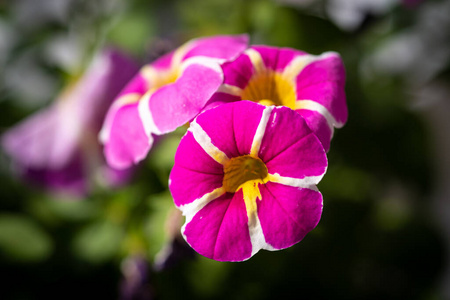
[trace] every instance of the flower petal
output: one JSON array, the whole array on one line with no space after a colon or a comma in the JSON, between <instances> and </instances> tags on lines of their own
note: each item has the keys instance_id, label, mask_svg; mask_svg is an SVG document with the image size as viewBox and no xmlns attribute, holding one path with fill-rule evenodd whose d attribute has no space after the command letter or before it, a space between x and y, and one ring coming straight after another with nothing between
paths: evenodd
<instances>
[{"instance_id":1,"label":"flower petal","mask_svg":"<svg viewBox=\"0 0 450 300\"><path fill-rule=\"evenodd\" d=\"M194 56L203 56L222 59L228 60L232 59L236 57L243 51L247 48L249 37L245 34L240 35L226 35L201 38L192 40L186 44L187 52L183 56L182 61Z\"/></svg>"},{"instance_id":2,"label":"flower petal","mask_svg":"<svg viewBox=\"0 0 450 300\"><path fill-rule=\"evenodd\" d=\"M305 110L297 110L303 117L308 125L309 128L314 132L321 142L325 150L328 151L330 147L330 143L333 135L333 127L329 125L326 118L318 112L304 109Z\"/></svg>"},{"instance_id":3,"label":"flower petal","mask_svg":"<svg viewBox=\"0 0 450 300\"><path fill-rule=\"evenodd\" d=\"M327 163L326 155L322 145L306 124L304 119L297 113L286 107L275 107L269 119L268 124L263 137L259 153L259 157L265 162L270 174L278 173L282 176L298 178L302 178L308 176L316 176L323 175L326 169Z\"/></svg>"},{"instance_id":4,"label":"flower petal","mask_svg":"<svg viewBox=\"0 0 450 300\"><path fill-rule=\"evenodd\" d=\"M254 68L252 63L249 57L245 55L241 55L232 62L223 63L222 67L224 74L224 83L228 85L235 86L242 89L246 87L254 72Z\"/></svg>"},{"instance_id":5,"label":"flower petal","mask_svg":"<svg viewBox=\"0 0 450 300\"><path fill-rule=\"evenodd\" d=\"M108 163L112 168L122 169L126 168L140 161L145 158L153 142L153 138L145 133L138 111L138 102L127 104L118 108L111 123L110 135L108 140L105 141L104 148L104 153Z\"/></svg>"},{"instance_id":6,"label":"flower petal","mask_svg":"<svg viewBox=\"0 0 450 300\"><path fill-rule=\"evenodd\" d=\"M291 61L296 57L300 55L306 55L306 53L304 52L288 48L279 48L267 46L252 46L251 49L256 50L260 55L263 61L265 66L270 69L275 71L282 72Z\"/></svg>"},{"instance_id":7,"label":"flower petal","mask_svg":"<svg viewBox=\"0 0 450 300\"><path fill-rule=\"evenodd\" d=\"M175 204L179 207L193 202L206 194L211 192L222 185L223 175L223 166L212 159L198 143L193 136L192 132L188 131L181 141L177 150L175 157L175 163L170 175L170 181L169 185Z\"/></svg>"},{"instance_id":8,"label":"flower petal","mask_svg":"<svg viewBox=\"0 0 450 300\"><path fill-rule=\"evenodd\" d=\"M76 135L68 134L61 134L60 113L60 108L54 105L31 116L7 131L2 137L2 145L6 152L12 159L25 167L36 168L59 168L69 163L76 149L77 140Z\"/></svg>"},{"instance_id":9,"label":"flower petal","mask_svg":"<svg viewBox=\"0 0 450 300\"><path fill-rule=\"evenodd\" d=\"M251 256L252 250L248 227L248 219L242 192L238 192L234 194L228 193L209 203L194 216L191 221L184 225L182 231L187 242L199 253L209 258L221 261L241 261L247 259Z\"/></svg>"},{"instance_id":10,"label":"flower petal","mask_svg":"<svg viewBox=\"0 0 450 300\"><path fill-rule=\"evenodd\" d=\"M346 121L348 115L344 88L345 82L345 70L340 56L336 53L331 52L323 55L322 59L317 60L309 64L301 71L296 80L297 96L297 100L311 100L317 102L327 109L334 119L336 123L331 125L337 127L341 127Z\"/></svg>"},{"instance_id":11,"label":"flower petal","mask_svg":"<svg viewBox=\"0 0 450 300\"><path fill-rule=\"evenodd\" d=\"M252 142L261 119L265 106L260 105L256 105L248 101L240 101L232 105L225 105L209 110L207 114L201 114L196 118L196 122L201 126L211 139L212 143L229 157L234 157L249 154L251 150Z\"/></svg>"},{"instance_id":12,"label":"flower petal","mask_svg":"<svg viewBox=\"0 0 450 300\"><path fill-rule=\"evenodd\" d=\"M322 211L322 196L320 192L309 189L302 189L269 182L260 189L263 200L257 202L258 208L258 215L266 242L276 249L283 249L291 246L302 240L308 232L315 228L320 219Z\"/></svg>"},{"instance_id":13,"label":"flower petal","mask_svg":"<svg viewBox=\"0 0 450 300\"><path fill-rule=\"evenodd\" d=\"M176 82L165 86L156 91L151 97L149 103L149 108L155 125L159 134L171 132L180 126L192 120L203 108L210 98L222 83L223 79L223 75L218 64L205 59L197 61L187 66Z\"/></svg>"}]
</instances>

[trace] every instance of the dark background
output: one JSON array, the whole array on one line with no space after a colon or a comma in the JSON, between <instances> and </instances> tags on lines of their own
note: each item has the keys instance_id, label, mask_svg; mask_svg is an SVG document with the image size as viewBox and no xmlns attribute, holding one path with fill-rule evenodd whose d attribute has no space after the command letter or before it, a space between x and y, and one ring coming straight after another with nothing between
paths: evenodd
<instances>
[{"instance_id":1,"label":"dark background","mask_svg":"<svg viewBox=\"0 0 450 300\"><path fill-rule=\"evenodd\" d=\"M219 263L185 251L168 268L154 268L155 254L172 239L164 230L167 214L174 208L166 185L175 149L182 132L176 132L160 141L137 171L130 185L117 190L97 188L85 199L76 200L50 194L44 188L24 182L11 171L9 158L2 152L0 159L0 242L1 299L118 299L124 259L138 252L144 255L148 269L144 285L145 295L160 299L271 299L289 297L301 299L450 299L450 269L448 260L450 233L450 1L380 1L308 0L251 1L201 0L130 1L18 0L0 2L0 133L42 108L48 106L67 82L82 73L92 54L105 45L117 45L143 64L195 37L207 35L250 33L251 43L296 48L315 54L336 50L343 58L347 73L346 89L349 114L348 124L336 131L328 155L330 168L319 186L324 198L324 211L319 225L300 243L286 250L274 252L262 251L244 263Z\"/></svg>"}]
</instances>

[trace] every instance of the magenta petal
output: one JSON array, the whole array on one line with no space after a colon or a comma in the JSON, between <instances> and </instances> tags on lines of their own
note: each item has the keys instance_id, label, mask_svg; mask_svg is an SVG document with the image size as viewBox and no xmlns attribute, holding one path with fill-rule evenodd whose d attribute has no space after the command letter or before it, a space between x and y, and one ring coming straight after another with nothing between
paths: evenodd
<instances>
[{"instance_id":1,"label":"magenta petal","mask_svg":"<svg viewBox=\"0 0 450 300\"><path fill-rule=\"evenodd\" d=\"M197 114L201 112L203 108L210 98L221 84L223 79L222 73L208 66L201 64L192 64L185 69L183 73L174 84L167 85L161 88L152 95L149 102L149 108L153 117L153 121L160 133L167 133L173 131L178 127L192 120Z\"/></svg>"},{"instance_id":2,"label":"magenta petal","mask_svg":"<svg viewBox=\"0 0 450 300\"><path fill-rule=\"evenodd\" d=\"M129 167L145 158L153 142L153 138L146 135L138 112L138 102L126 105L125 105L117 109L112 122L109 137L105 143L104 151L108 164L114 168L121 169Z\"/></svg>"},{"instance_id":3,"label":"magenta petal","mask_svg":"<svg viewBox=\"0 0 450 300\"><path fill-rule=\"evenodd\" d=\"M323 147L315 135L311 133L302 139L290 146L266 163L269 173L273 174L277 173L282 176L286 177L301 178L308 176L320 176L325 173L327 165L327 159Z\"/></svg>"},{"instance_id":4,"label":"magenta petal","mask_svg":"<svg viewBox=\"0 0 450 300\"><path fill-rule=\"evenodd\" d=\"M252 76L254 72L253 65L248 56L244 54L242 54L232 62L224 63L222 67L224 74L224 83L229 85L236 86L242 89L246 87Z\"/></svg>"},{"instance_id":5,"label":"magenta petal","mask_svg":"<svg viewBox=\"0 0 450 300\"><path fill-rule=\"evenodd\" d=\"M223 178L223 166L211 158L195 140L192 133L189 131L182 139L177 150L175 157L175 163L170 175L170 182L169 186L176 205L179 206L190 203L221 186Z\"/></svg>"},{"instance_id":6,"label":"magenta petal","mask_svg":"<svg viewBox=\"0 0 450 300\"><path fill-rule=\"evenodd\" d=\"M234 131L236 142L237 147L240 155L246 155L250 153L251 148L255 134L262 117L263 112L267 107L250 101L238 101L233 106L233 119Z\"/></svg>"},{"instance_id":7,"label":"magenta petal","mask_svg":"<svg viewBox=\"0 0 450 300\"><path fill-rule=\"evenodd\" d=\"M191 57L196 56L204 56L209 57L229 60L234 58L247 48L248 41L249 37L245 34L240 35L230 36L225 35L201 38L190 41L188 45L192 47L188 49L182 60L185 60Z\"/></svg>"},{"instance_id":8,"label":"magenta petal","mask_svg":"<svg viewBox=\"0 0 450 300\"><path fill-rule=\"evenodd\" d=\"M325 172L327 164L326 155L322 145L316 136L310 130L302 116L287 107L275 107L271 115L260 147L259 157L265 162L270 174L278 173L282 176L298 178L302 178L306 176L316 176L321 175Z\"/></svg>"},{"instance_id":9,"label":"magenta petal","mask_svg":"<svg viewBox=\"0 0 450 300\"><path fill-rule=\"evenodd\" d=\"M328 151L330 147L330 144L333 133L325 117L318 113L319 112L303 109L301 110L297 110L303 117L308 125L309 128L314 132L321 142L325 150Z\"/></svg>"},{"instance_id":10,"label":"magenta petal","mask_svg":"<svg viewBox=\"0 0 450 300\"><path fill-rule=\"evenodd\" d=\"M171 170L170 179L170 186L173 198L176 199L175 204L179 206L191 203L197 199L199 199L206 194L212 192L213 190L222 187L223 175L211 174L202 173L184 168L176 164Z\"/></svg>"},{"instance_id":11,"label":"magenta petal","mask_svg":"<svg viewBox=\"0 0 450 300\"><path fill-rule=\"evenodd\" d=\"M237 148L236 141L233 128L233 112L234 110L232 105L225 105L219 109L215 108L215 109L208 110L208 114L201 114L196 118L196 122L201 126L211 139L212 143L229 157L234 157L239 155L239 152ZM216 121L220 119L220 123Z\"/></svg>"},{"instance_id":12,"label":"magenta petal","mask_svg":"<svg viewBox=\"0 0 450 300\"><path fill-rule=\"evenodd\" d=\"M252 248L249 232L247 214L244 201L242 195L242 191L234 194L227 193L208 204L196 214L190 222L186 224L185 228L183 233L188 243L199 253L209 258L220 261L241 261L247 259L251 256Z\"/></svg>"},{"instance_id":13,"label":"magenta petal","mask_svg":"<svg viewBox=\"0 0 450 300\"><path fill-rule=\"evenodd\" d=\"M345 70L341 59L338 54L331 54L326 58L313 62L304 68L297 77L297 100L312 100L317 102L324 106L328 110L338 123L343 124L346 122L348 113L347 110L344 87L345 83Z\"/></svg>"},{"instance_id":14,"label":"magenta petal","mask_svg":"<svg viewBox=\"0 0 450 300\"><path fill-rule=\"evenodd\" d=\"M283 249L291 246L302 240L308 232L315 228L320 219L322 211L322 196L320 192L308 189L302 189L269 182L261 188L262 201L258 201L258 215L266 242L276 249Z\"/></svg>"},{"instance_id":15,"label":"magenta petal","mask_svg":"<svg viewBox=\"0 0 450 300\"><path fill-rule=\"evenodd\" d=\"M189 130L183 138L182 138L175 155L175 165L179 164L183 168L208 174L223 174L223 166L217 162L207 154L203 148L198 144L193 135Z\"/></svg>"},{"instance_id":16,"label":"magenta petal","mask_svg":"<svg viewBox=\"0 0 450 300\"><path fill-rule=\"evenodd\" d=\"M155 61L151 63L151 66L155 68L160 70L169 69L171 66L173 58L175 51L172 51L168 53L155 60Z\"/></svg>"},{"instance_id":17,"label":"magenta petal","mask_svg":"<svg viewBox=\"0 0 450 300\"><path fill-rule=\"evenodd\" d=\"M148 83L141 73L139 73L135 75L131 81L127 83L127 84L116 98L116 100L120 99L123 95L131 94L135 93L141 95L145 94L148 88Z\"/></svg>"},{"instance_id":18,"label":"magenta petal","mask_svg":"<svg viewBox=\"0 0 450 300\"><path fill-rule=\"evenodd\" d=\"M252 46L251 48L255 50L260 53L262 59L266 67L272 70L277 71L283 71L286 66L297 56L301 55L305 55L307 53L296 50L288 48L279 48L267 46Z\"/></svg>"}]
</instances>

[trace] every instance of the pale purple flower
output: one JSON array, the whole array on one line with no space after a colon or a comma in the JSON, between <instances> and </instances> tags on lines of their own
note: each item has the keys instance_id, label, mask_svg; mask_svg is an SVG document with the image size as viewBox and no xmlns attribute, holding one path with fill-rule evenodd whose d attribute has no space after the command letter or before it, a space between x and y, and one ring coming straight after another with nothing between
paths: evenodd
<instances>
[{"instance_id":1,"label":"pale purple flower","mask_svg":"<svg viewBox=\"0 0 450 300\"><path fill-rule=\"evenodd\" d=\"M245 34L236 36L217 36L192 40L170 53L143 67L140 71L119 95L111 107L108 113L99 138L105 146L105 156L110 165L117 168L126 168L144 159L152 146L153 142L153 134L161 135L170 132L192 120L196 115L200 113L211 96L223 82L223 75L220 64L228 60L233 59L247 47L248 38Z\"/></svg>"},{"instance_id":2,"label":"pale purple flower","mask_svg":"<svg viewBox=\"0 0 450 300\"><path fill-rule=\"evenodd\" d=\"M150 275L149 264L143 256L139 255L131 255L122 262L121 269L123 277L119 287L120 289L119 300L150 300L155 298L153 289L150 283Z\"/></svg>"},{"instance_id":3,"label":"pale purple flower","mask_svg":"<svg viewBox=\"0 0 450 300\"><path fill-rule=\"evenodd\" d=\"M169 186L176 205L186 217L186 221L182 229L182 233L187 242L199 253L209 258L221 261L241 261L249 258L261 249L276 250L287 248L302 240L319 222L322 211L322 196L316 186L323 176L328 166L325 151L316 135L312 132L301 115L286 107L266 106L247 101L239 101L219 106L205 111L192 122L186 134L182 139L176 153L174 166L170 175Z\"/></svg>"},{"instance_id":4,"label":"pale purple flower","mask_svg":"<svg viewBox=\"0 0 450 300\"><path fill-rule=\"evenodd\" d=\"M208 103L207 107L215 106L223 103L242 100L249 100L267 105L286 106L296 111L303 116L311 130L318 136L327 151L330 146L330 141L333 135L334 127L342 127L347 119L347 113L346 99L344 87L345 83L345 70L339 54L332 52L327 52L317 56L289 48L278 48L266 46L252 46L240 55L237 59L222 66L224 73L224 83Z\"/></svg>"},{"instance_id":5,"label":"pale purple flower","mask_svg":"<svg viewBox=\"0 0 450 300\"><path fill-rule=\"evenodd\" d=\"M106 111L114 98L133 75L137 72L138 68L130 59L118 51L110 49L102 52L95 58L90 66L82 77L63 91L54 103L31 116L7 131L2 138L2 143L4 150L11 159L16 170L22 175L53 190L78 195L82 195L88 192L93 181L111 185L120 184L129 177L129 170L118 171L107 166L102 155L101 147L97 139Z\"/></svg>"}]
</instances>

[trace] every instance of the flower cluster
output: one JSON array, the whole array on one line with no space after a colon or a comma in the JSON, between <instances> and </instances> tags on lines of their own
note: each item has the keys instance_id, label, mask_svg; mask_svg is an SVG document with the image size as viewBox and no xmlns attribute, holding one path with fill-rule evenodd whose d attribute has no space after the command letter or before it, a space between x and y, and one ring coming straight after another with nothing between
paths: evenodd
<instances>
[{"instance_id":1,"label":"flower cluster","mask_svg":"<svg viewBox=\"0 0 450 300\"><path fill-rule=\"evenodd\" d=\"M168 133L183 125L190 124L187 132L180 142L175 157L175 162L169 178L169 187L175 204L187 218L181 232L188 244L200 254L219 261L240 261L248 259L261 249L276 250L287 248L302 240L319 222L322 211L322 196L316 186L327 170L327 153L335 129L344 125L347 120L347 109L344 89L345 72L341 57L332 51L314 55L293 49L264 46L248 46L248 35L223 35L192 40L139 70L117 54L105 55L102 66L91 69L74 88L67 93L53 106L8 132L3 139L4 149L29 173L48 180L50 185L71 184L74 189L87 190L86 179L101 162L95 161L101 146L91 141L99 137L108 167L120 180L129 168L146 158L156 136Z\"/></svg>"},{"instance_id":2,"label":"flower cluster","mask_svg":"<svg viewBox=\"0 0 450 300\"><path fill-rule=\"evenodd\" d=\"M319 223L322 210L322 196L316 186L323 176L327 167L326 153L329 149L334 128L343 126L348 118L344 89L345 73L341 58L337 53L329 52L315 56L294 49L263 46L247 46L247 35L234 36L219 36L193 40L141 69L115 100L106 117L100 137L105 146L105 155L109 164L117 168L125 168L144 159L152 146L154 136L170 132L189 122L189 129L179 144L169 182L169 187L176 205L187 219L182 229L183 237L196 251L205 256L219 261L241 261L249 258L261 249L276 250L289 247L298 242Z\"/></svg>"},{"instance_id":3,"label":"flower cluster","mask_svg":"<svg viewBox=\"0 0 450 300\"><path fill-rule=\"evenodd\" d=\"M115 97L138 69L137 65L127 56L115 49L106 49L97 55L85 73L80 79L68 86L50 106L36 113L4 133L2 137L2 145L4 150L11 158L16 172L30 181L41 185L52 191L77 196L86 195L90 190L93 182L110 185L122 184L127 181L131 174L131 169L118 170L107 165L101 154L102 149L97 139L98 134L102 126L102 121L105 114Z\"/></svg>"}]
</instances>

